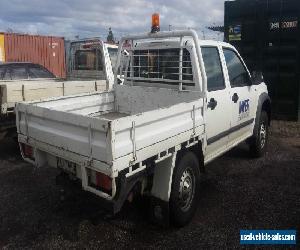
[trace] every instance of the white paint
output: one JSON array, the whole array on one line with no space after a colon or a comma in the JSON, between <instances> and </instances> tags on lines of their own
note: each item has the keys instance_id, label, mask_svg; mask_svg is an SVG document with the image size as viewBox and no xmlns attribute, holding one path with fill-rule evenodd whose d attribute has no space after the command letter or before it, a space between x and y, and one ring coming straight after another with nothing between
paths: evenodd
<instances>
[{"instance_id":1,"label":"white paint","mask_svg":"<svg viewBox=\"0 0 300 250\"><path fill-rule=\"evenodd\" d=\"M155 172L153 180L153 184L151 192L151 196L152 195L164 201L169 201L171 191L172 181L173 172L175 165L176 158L176 154L175 152L172 156L158 163L157 163Z\"/></svg>"},{"instance_id":2,"label":"white paint","mask_svg":"<svg viewBox=\"0 0 300 250\"><path fill-rule=\"evenodd\" d=\"M149 39L140 47L154 46L158 49L168 47L171 39L161 40L167 38L184 38L182 43L189 47L192 60L195 82L195 86L183 92L178 88L162 86L159 82L157 86L147 86L147 80L135 87L131 84L119 85L115 84L113 89L102 93L85 94L17 104L16 110L19 141L28 143L39 150L35 151L48 155L38 159L49 159L49 165L53 164L53 156L62 158L77 164L81 169L79 177L82 181L83 188L106 199L113 199L105 194L87 186L86 171L90 168L108 175L115 179L122 170L129 168L129 176L145 168L141 163L151 157L156 157L157 166L155 170L154 185L152 189L152 194L165 201L169 201L173 169L175 165L176 153L185 144L187 148L198 143L202 144L206 163L217 157L252 135L253 125L241 130L233 137L228 136L207 147L207 139L217 135L235 126L231 97L232 93L222 49L223 45L235 49L228 44L212 41L199 41L195 31L179 31L175 32L165 32L123 38L120 47L125 40L138 40ZM200 46L216 46L219 50L224 71L226 86L224 90L207 92L207 79L204 67ZM249 93L244 86L239 94L245 98L249 98L253 103L253 111L257 106L257 97L262 93L267 93L266 87L263 83L257 86L252 86L255 91ZM218 108L208 111L207 102L212 97L218 100ZM134 164L138 164L142 168L135 171L131 171ZM163 161L159 161L162 151L166 156ZM118 66L121 61L119 48ZM172 41L172 46L177 43ZM152 45L153 39L156 43Z\"/></svg>"},{"instance_id":3,"label":"white paint","mask_svg":"<svg viewBox=\"0 0 300 250\"><path fill-rule=\"evenodd\" d=\"M12 81L0 81L0 85L2 96L0 105L9 108L14 108L17 102L38 100L42 100L51 97L55 97L72 95L76 94L93 92L98 91L102 91L106 90L106 81L102 80L92 81L69 81L43 80L34 80ZM1 114L5 114L5 112L1 110Z\"/></svg>"}]
</instances>

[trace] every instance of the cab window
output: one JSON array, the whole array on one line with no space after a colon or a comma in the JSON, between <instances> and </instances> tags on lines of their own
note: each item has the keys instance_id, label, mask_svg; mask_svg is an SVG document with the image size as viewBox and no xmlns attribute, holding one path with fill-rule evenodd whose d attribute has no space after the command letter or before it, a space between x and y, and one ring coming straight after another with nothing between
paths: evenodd
<instances>
[{"instance_id":1,"label":"cab window","mask_svg":"<svg viewBox=\"0 0 300 250\"><path fill-rule=\"evenodd\" d=\"M28 67L30 78L55 78L55 76L47 70L41 67L35 66L30 66Z\"/></svg>"},{"instance_id":2,"label":"cab window","mask_svg":"<svg viewBox=\"0 0 300 250\"><path fill-rule=\"evenodd\" d=\"M250 81L250 77L242 62L236 52L232 50L227 48L223 48L226 63L228 71L231 87L238 87L245 86L249 85Z\"/></svg>"},{"instance_id":3,"label":"cab window","mask_svg":"<svg viewBox=\"0 0 300 250\"><path fill-rule=\"evenodd\" d=\"M224 77L221 64L219 52L217 47L203 47L201 48L205 69L205 70L207 77L207 87L208 91L220 90L225 88L225 84Z\"/></svg>"},{"instance_id":4,"label":"cab window","mask_svg":"<svg viewBox=\"0 0 300 250\"><path fill-rule=\"evenodd\" d=\"M76 51L75 56L75 70L93 70L102 71L103 69L102 56L100 50L96 49L91 49L93 50L80 50Z\"/></svg>"}]
</instances>

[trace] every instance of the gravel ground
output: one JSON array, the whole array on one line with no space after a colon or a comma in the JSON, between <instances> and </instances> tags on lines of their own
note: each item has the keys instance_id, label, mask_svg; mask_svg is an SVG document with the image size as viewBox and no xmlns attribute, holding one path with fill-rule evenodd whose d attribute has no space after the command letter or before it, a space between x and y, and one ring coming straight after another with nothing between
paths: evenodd
<instances>
[{"instance_id":1,"label":"gravel ground","mask_svg":"<svg viewBox=\"0 0 300 250\"><path fill-rule=\"evenodd\" d=\"M14 143L8 140L1 142L0 147L0 248L8 249L23 248L37 249L46 248L56 249L65 248L197 248L201 247L210 248L239 248L239 229L297 229L299 239L300 225L300 138L298 125L295 133L280 130L281 123L274 123L274 127L270 140L269 148L265 157L260 159L253 159L249 158L246 145L239 146L207 166L207 173L202 183L201 190L201 197L196 215L190 224L183 228L162 228L153 224L148 220L146 210L146 202L138 202L131 204L126 204L121 213L112 218L102 211L97 199L85 194L81 194L75 198L62 201L59 188L55 184L56 169L47 168L35 169L28 164L23 162Z\"/></svg>"}]
</instances>

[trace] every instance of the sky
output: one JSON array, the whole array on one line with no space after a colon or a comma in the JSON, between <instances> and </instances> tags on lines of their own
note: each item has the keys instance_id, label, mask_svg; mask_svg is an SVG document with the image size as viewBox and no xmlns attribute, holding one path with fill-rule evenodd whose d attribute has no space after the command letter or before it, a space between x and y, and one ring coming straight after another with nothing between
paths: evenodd
<instances>
[{"instance_id":1,"label":"sky","mask_svg":"<svg viewBox=\"0 0 300 250\"><path fill-rule=\"evenodd\" d=\"M129 34L150 31L152 13L158 12L160 15L161 30L169 30L169 24L171 29L195 28L201 37L217 39L221 39L219 32L211 32L204 27L211 25L223 25L224 13L224 0L170 0L166 1L160 0L56 0L0 0L0 31L11 31L21 33L61 36L65 37L69 39L74 39L76 35L81 38L90 37L99 37L106 38L110 26L116 38L118 38L125 34Z\"/></svg>"}]
</instances>

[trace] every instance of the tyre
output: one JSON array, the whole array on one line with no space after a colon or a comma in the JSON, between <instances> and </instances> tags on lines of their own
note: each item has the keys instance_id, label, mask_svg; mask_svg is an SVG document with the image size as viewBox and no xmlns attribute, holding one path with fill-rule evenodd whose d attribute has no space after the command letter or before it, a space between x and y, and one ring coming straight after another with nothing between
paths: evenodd
<instances>
[{"instance_id":1,"label":"tyre","mask_svg":"<svg viewBox=\"0 0 300 250\"><path fill-rule=\"evenodd\" d=\"M172 223L177 226L183 226L187 224L192 218L195 212L197 207L197 203L199 195L200 174L199 165L199 161L196 155L192 152L187 152L177 160L175 168L174 168L172 185L170 199L170 218Z\"/></svg>"},{"instance_id":2,"label":"tyre","mask_svg":"<svg viewBox=\"0 0 300 250\"><path fill-rule=\"evenodd\" d=\"M262 111L259 120L258 125L257 125L253 135L250 139L249 143L251 155L255 157L259 157L263 156L266 151L266 150L268 143L269 132L269 128L268 123L269 125L268 117L267 113L264 111Z\"/></svg>"}]
</instances>

